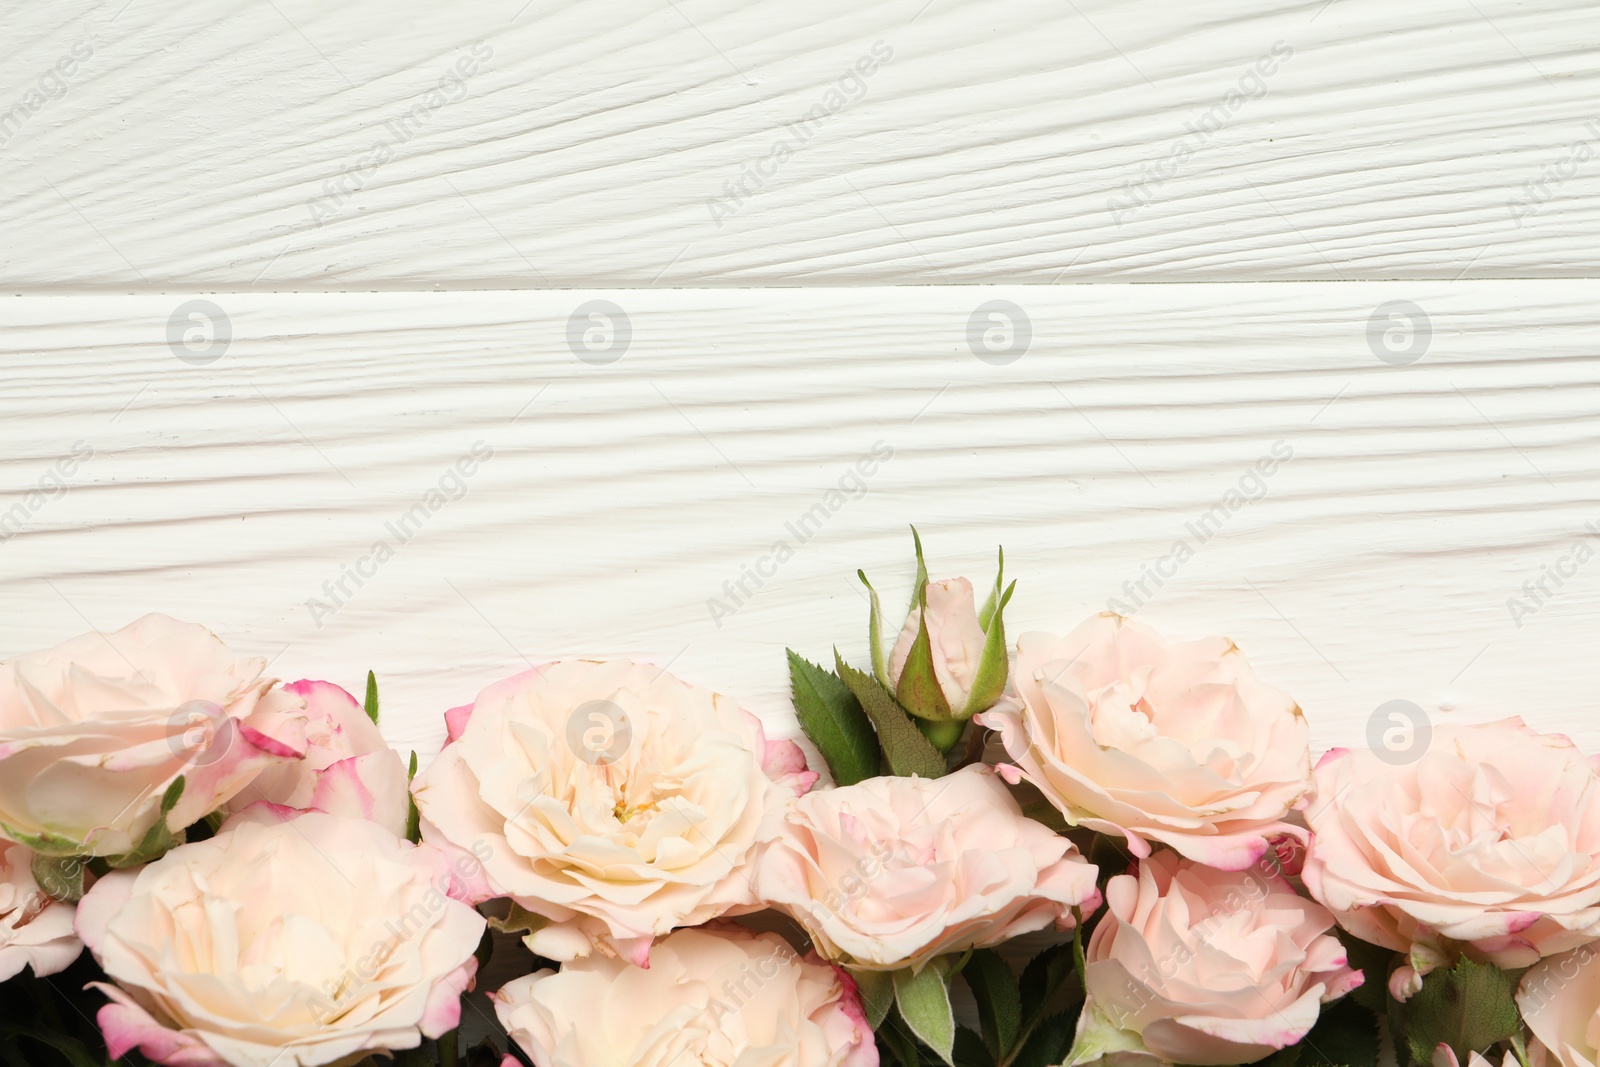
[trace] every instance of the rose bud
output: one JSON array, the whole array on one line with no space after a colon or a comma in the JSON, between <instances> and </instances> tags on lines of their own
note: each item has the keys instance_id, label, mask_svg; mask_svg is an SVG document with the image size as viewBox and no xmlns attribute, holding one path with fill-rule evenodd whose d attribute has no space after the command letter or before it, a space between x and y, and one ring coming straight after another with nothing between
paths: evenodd
<instances>
[{"instance_id":1,"label":"rose bud","mask_svg":"<svg viewBox=\"0 0 1600 1067\"><path fill-rule=\"evenodd\" d=\"M880 601L862 572L857 573L872 594L870 638L875 675L912 716L932 723L961 723L993 706L1005 691L1008 675L1008 651L1002 615L1016 585L1003 587L1003 551L994 585L981 610L976 604L973 584L966 578L929 581L920 540L913 528L917 562L916 592L906 621L887 658L882 645ZM961 730L949 730L951 745Z\"/></svg>"}]
</instances>

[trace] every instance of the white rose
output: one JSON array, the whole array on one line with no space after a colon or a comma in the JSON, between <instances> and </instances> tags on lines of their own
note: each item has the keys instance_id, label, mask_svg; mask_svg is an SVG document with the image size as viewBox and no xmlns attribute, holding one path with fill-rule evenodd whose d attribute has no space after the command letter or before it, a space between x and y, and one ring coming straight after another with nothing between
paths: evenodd
<instances>
[{"instance_id":1,"label":"white rose","mask_svg":"<svg viewBox=\"0 0 1600 1067\"><path fill-rule=\"evenodd\" d=\"M679 930L656 944L649 970L600 956L565 964L559 972L544 970L512 982L495 994L497 1014L511 1037L532 1057L537 1067L851 1067L878 1067L877 1049L852 980L815 958L803 960L776 934L755 934L727 923L720 929Z\"/></svg>"},{"instance_id":2,"label":"white rose","mask_svg":"<svg viewBox=\"0 0 1600 1067\"><path fill-rule=\"evenodd\" d=\"M78 906L77 931L114 984L97 986L111 999L97 1018L113 1059L137 1047L149 1058L172 1067L298 1067L354 1063L376 1050L413 1048L458 1026L461 992L470 987L485 921L472 907L447 895L453 880L440 852L398 838L371 821L316 812L296 813L262 803L233 818L212 839L180 846L144 868L114 871L94 884Z\"/></svg>"},{"instance_id":3,"label":"white rose","mask_svg":"<svg viewBox=\"0 0 1600 1067\"><path fill-rule=\"evenodd\" d=\"M787 805L817 779L792 741L767 742L759 721L726 697L686 683L656 668L627 662L566 661L549 664L488 687L472 705L446 713L451 741L412 785L426 840L488 847L481 897L508 897L544 922L527 940L536 953L557 960L578 958L597 948L644 965L653 939L679 927L756 908L749 868L758 844L776 834Z\"/></svg>"}]
</instances>

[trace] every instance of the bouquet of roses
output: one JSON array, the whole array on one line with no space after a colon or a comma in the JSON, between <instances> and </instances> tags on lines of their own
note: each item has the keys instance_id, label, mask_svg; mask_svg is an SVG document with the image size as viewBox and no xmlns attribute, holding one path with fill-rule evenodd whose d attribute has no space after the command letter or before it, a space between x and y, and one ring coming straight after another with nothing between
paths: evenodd
<instances>
[{"instance_id":1,"label":"bouquet of roses","mask_svg":"<svg viewBox=\"0 0 1600 1067\"><path fill-rule=\"evenodd\" d=\"M1115 614L1008 642L1003 617L1016 586L997 578L981 606L969 580L929 581L919 543L912 605L891 645L871 586L870 661L853 667L836 650L826 668L789 651L795 713L828 773L728 697L631 661L561 660L499 682L445 715L448 744L420 775L381 739L373 676L363 702L330 682L279 683L204 629L159 615L0 663L0 1063L290 1067L376 1063L560 1067L1030 1067L1137 1065L1403 1066L1595 1067L1600 1035L1600 781L1568 739L1535 733L1519 720L1433 728L1423 744L1327 752L1314 767L1301 708L1255 675L1226 638L1174 642ZM483 961L513 938L530 950L524 972L489 995L506 1042L461 1049L457 1036Z\"/></svg>"}]
</instances>

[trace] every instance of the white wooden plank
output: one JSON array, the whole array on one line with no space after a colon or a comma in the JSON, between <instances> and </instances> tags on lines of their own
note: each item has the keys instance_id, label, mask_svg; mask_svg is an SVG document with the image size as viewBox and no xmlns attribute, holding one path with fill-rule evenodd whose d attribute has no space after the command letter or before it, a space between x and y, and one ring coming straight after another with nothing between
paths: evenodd
<instances>
[{"instance_id":1,"label":"white wooden plank","mask_svg":"<svg viewBox=\"0 0 1600 1067\"><path fill-rule=\"evenodd\" d=\"M356 683L370 666L384 682L387 735L428 758L444 739L440 712L533 660L578 654L639 657L738 696L782 733L792 733L782 649L864 658L866 606L852 575L863 566L893 602L910 583L908 522L922 529L935 573L988 576L997 542L1020 583L1010 627L1066 629L1117 598L1172 635L1228 634L1309 712L1316 748L1359 741L1380 702L1408 698L1439 716L1479 719L1515 713L1599 750L1594 643L1600 564L1582 564L1557 587L1544 577L1600 524L1600 474L1594 465L1600 358L1592 318L1600 283L1568 281L495 293L34 296L0 302L0 517L10 517L0 549L0 657L159 610L210 624L239 648L275 657L274 672ZM202 366L176 358L165 337L173 310L195 298L224 305L232 334L224 355ZM1030 348L1010 364L979 360L966 341L969 314L990 299L1023 305L1031 323ZM576 359L565 338L574 309L603 298L627 309L631 347L607 366ZM1426 309L1429 341L1417 362L1399 366L1376 357L1367 337L1374 308L1399 299ZM492 453L404 542L390 529L477 444ZM1188 528L1241 485L1274 447L1293 453L1203 545ZM307 605L382 539L396 552L326 619ZM893 453L802 542L791 529L875 447ZM1139 606L1125 589L1185 538L1195 554ZM783 540L795 554L738 605L727 589ZM1506 602L1543 579L1550 595L1517 625ZM93 452L55 485L48 472L75 448ZM714 621L710 598L738 610Z\"/></svg>"},{"instance_id":2,"label":"white wooden plank","mask_svg":"<svg viewBox=\"0 0 1600 1067\"><path fill-rule=\"evenodd\" d=\"M188 5L176 0L72 0L10 11L0 65L0 174L7 206L0 289L29 292L166 288L373 289L649 285L1049 282L1059 278L1164 280L1580 276L1594 273L1600 241L1595 8L1569 0L1233 0L1194 5L1096 0L813 0L528 0L322 4L313 0Z\"/></svg>"}]
</instances>

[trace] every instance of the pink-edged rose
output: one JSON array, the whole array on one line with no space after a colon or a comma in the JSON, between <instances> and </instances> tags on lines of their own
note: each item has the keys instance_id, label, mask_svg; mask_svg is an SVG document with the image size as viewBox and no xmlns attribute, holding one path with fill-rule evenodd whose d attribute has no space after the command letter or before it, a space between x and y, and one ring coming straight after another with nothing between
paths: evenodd
<instances>
[{"instance_id":1,"label":"pink-edged rose","mask_svg":"<svg viewBox=\"0 0 1600 1067\"><path fill-rule=\"evenodd\" d=\"M145 1056L169 1067L303 1067L351 1063L379 1050L413 1048L458 1026L461 993L471 987L484 920L471 906L451 897L444 856L425 846L414 846L369 820L257 805L230 819L212 839L180 846L144 868L115 871L96 882L78 905L77 932L115 985L97 985L110 998L97 1017L113 1059L137 1046Z\"/></svg>"},{"instance_id":2,"label":"pink-edged rose","mask_svg":"<svg viewBox=\"0 0 1600 1067\"><path fill-rule=\"evenodd\" d=\"M372 819L398 836L404 835L409 806L407 772L399 754L390 748L360 702L342 687L326 681L301 680L284 686L285 691L305 701L307 748L305 759L267 768L229 804L234 811L263 800L283 806Z\"/></svg>"},{"instance_id":3,"label":"pink-edged rose","mask_svg":"<svg viewBox=\"0 0 1600 1067\"><path fill-rule=\"evenodd\" d=\"M1153 844L1165 844L1186 857L1227 871L1249 868L1283 835L1304 837L1304 830L1284 820L1310 789L1309 727L1290 697L1258 680L1237 646L1223 637L1170 644L1152 629L1111 613L1087 621L1065 638L1037 632L1021 636L1012 673L1013 693L976 721L998 732L1005 751L1016 766L1001 765L1002 774L1033 783L1073 824L1124 838L1135 856L1150 856Z\"/></svg>"},{"instance_id":4,"label":"pink-edged rose","mask_svg":"<svg viewBox=\"0 0 1600 1067\"><path fill-rule=\"evenodd\" d=\"M0 842L0 983L30 967L36 976L55 974L69 966L80 954L82 945L73 928L74 906L54 900L39 887L31 872L32 853L24 846Z\"/></svg>"},{"instance_id":5,"label":"pink-edged rose","mask_svg":"<svg viewBox=\"0 0 1600 1067\"><path fill-rule=\"evenodd\" d=\"M1363 974L1348 965L1344 948L1332 933L1333 918L1323 907L1296 894L1269 856L1251 870L1225 872L1162 850L1136 863L1137 873L1114 876L1106 886L1106 910L1086 947L1086 998L1069 1064L1083 1064L1111 1054L1123 1063L1145 1061L1202 1065L1247 1064L1301 1040L1316 1022L1322 1005L1361 985Z\"/></svg>"},{"instance_id":6,"label":"pink-edged rose","mask_svg":"<svg viewBox=\"0 0 1600 1067\"><path fill-rule=\"evenodd\" d=\"M165 820L174 833L222 806L267 766L303 757L306 747L303 702L264 674L265 659L236 657L218 637L200 626L152 613L113 633L88 633L51 649L20 655L0 664L0 835L50 855L114 856L132 852L161 817L162 796L180 775L185 780L181 795Z\"/></svg>"},{"instance_id":7,"label":"pink-edged rose","mask_svg":"<svg viewBox=\"0 0 1600 1067\"><path fill-rule=\"evenodd\" d=\"M578 958L597 950L647 965L651 941L675 928L756 909L748 868L758 845L776 833L788 804L817 779L792 741L767 741L759 721L727 697L689 684L659 669L626 661L553 662L486 688L472 705L446 713L451 741L412 785L426 839L468 849L487 844L482 897L509 897L542 921L526 940L535 953L560 961Z\"/></svg>"},{"instance_id":8,"label":"pink-edged rose","mask_svg":"<svg viewBox=\"0 0 1600 1067\"><path fill-rule=\"evenodd\" d=\"M935 956L995 945L1026 932L1072 929L1074 906L1091 913L1100 903L1095 871L1066 839L1027 817L992 771L973 765L938 779L883 777L811 793L795 803L781 835L765 849L758 868L757 893L765 903L792 916L808 931L821 955L853 968L871 970L919 969Z\"/></svg>"},{"instance_id":9,"label":"pink-edged rose","mask_svg":"<svg viewBox=\"0 0 1600 1067\"><path fill-rule=\"evenodd\" d=\"M1369 750L1331 750L1316 767L1316 797L1305 813L1313 834L1302 875L1308 890L1334 913L1341 925L1361 939L1411 955L1391 979L1391 992L1402 1000L1420 987L1421 975L1453 958L1458 948L1479 961L1516 969L1600 937L1600 781L1593 766L1567 738L1536 733L1516 717L1489 724L1435 726L1426 752L1412 762L1397 764Z\"/></svg>"},{"instance_id":10,"label":"pink-edged rose","mask_svg":"<svg viewBox=\"0 0 1600 1067\"><path fill-rule=\"evenodd\" d=\"M1600 1061L1600 957L1600 945L1593 943L1574 950L1544 959L1523 974L1516 997L1519 1012L1536 1039L1528 1045L1530 1067L1544 1067L1547 1063L1564 1067L1595 1067Z\"/></svg>"},{"instance_id":11,"label":"pink-edged rose","mask_svg":"<svg viewBox=\"0 0 1600 1067\"><path fill-rule=\"evenodd\" d=\"M509 1035L540 1067L761 1067L877 1067L880 1059L853 980L814 956L801 959L778 934L757 934L727 923L706 928L677 930L654 945L649 970L599 955L564 964L559 971L543 970L511 982L494 995L497 1015Z\"/></svg>"}]
</instances>

